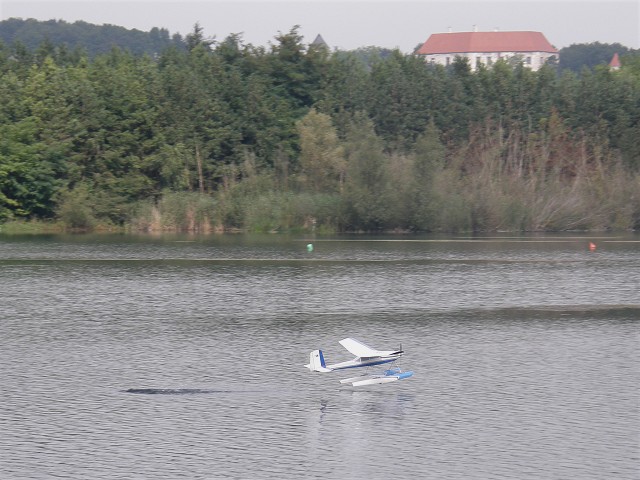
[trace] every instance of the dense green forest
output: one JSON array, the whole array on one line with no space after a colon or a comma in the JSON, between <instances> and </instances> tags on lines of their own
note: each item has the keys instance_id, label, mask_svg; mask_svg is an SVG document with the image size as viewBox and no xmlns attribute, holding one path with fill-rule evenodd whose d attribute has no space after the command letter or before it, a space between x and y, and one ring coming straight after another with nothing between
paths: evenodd
<instances>
[{"instance_id":1,"label":"dense green forest","mask_svg":"<svg viewBox=\"0 0 640 480\"><path fill-rule=\"evenodd\" d=\"M62 48L68 55L87 55L90 59L101 54L109 53L114 46L138 55L146 54L153 56L172 46L179 48L184 48L184 39L178 34L171 35L167 29L155 28L148 32L111 25L96 25L81 21L70 23L63 20L56 20L40 21L33 19L11 18L0 22L0 42L8 45L17 44L26 49L32 51L44 46Z\"/></svg>"},{"instance_id":2,"label":"dense green forest","mask_svg":"<svg viewBox=\"0 0 640 480\"><path fill-rule=\"evenodd\" d=\"M343 52L305 43L296 28L276 36L268 48L245 44L239 34L217 42L204 37L198 24L191 33L152 56L118 48L93 56L46 41L32 49L19 42L0 44L0 222L35 219L52 221L71 229L122 227L139 231L177 230L206 232L235 230L268 231L521 231L640 228L640 59L633 51L622 56L623 68L614 72L603 66L574 72L547 65L535 73L520 64L499 63L473 73L467 62L458 60L450 67L428 66L419 58L393 50L375 56L375 50Z\"/></svg>"}]
</instances>

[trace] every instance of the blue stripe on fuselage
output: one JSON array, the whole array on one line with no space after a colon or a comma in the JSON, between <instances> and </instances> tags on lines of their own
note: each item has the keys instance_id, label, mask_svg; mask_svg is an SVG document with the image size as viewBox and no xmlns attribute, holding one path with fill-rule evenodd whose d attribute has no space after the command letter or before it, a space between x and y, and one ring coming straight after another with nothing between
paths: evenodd
<instances>
[{"instance_id":1,"label":"blue stripe on fuselage","mask_svg":"<svg viewBox=\"0 0 640 480\"><path fill-rule=\"evenodd\" d=\"M388 358L390 359L385 359L374 361L366 362L366 363L361 361L361 363L356 365L352 365L340 367L331 367L335 370L338 370L352 368L357 368L367 366L371 366L383 364L393 362L397 360L397 358Z\"/></svg>"}]
</instances>

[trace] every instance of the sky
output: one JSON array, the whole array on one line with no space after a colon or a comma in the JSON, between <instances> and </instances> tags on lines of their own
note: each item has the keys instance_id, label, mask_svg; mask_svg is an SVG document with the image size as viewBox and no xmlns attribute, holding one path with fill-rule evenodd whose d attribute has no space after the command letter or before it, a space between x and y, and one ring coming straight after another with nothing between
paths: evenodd
<instances>
[{"instance_id":1,"label":"sky","mask_svg":"<svg viewBox=\"0 0 640 480\"><path fill-rule=\"evenodd\" d=\"M268 46L279 32L286 33L297 25L305 43L311 43L319 33L332 49L348 50L366 46L393 48L409 53L433 33L471 31L505 31L530 30L542 32L555 47L562 48L577 43L619 43L632 48L640 48L640 0L598 0L305 0L276 1L272 0L134 0L0 0L0 19L17 18L34 18L38 20L60 19L70 22L80 20L97 24L110 24L147 31L154 27L165 28L172 34L177 33L184 35L192 31L197 21L207 36L222 40L231 34L242 34L243 43Z\"/></svg>"}]
</instances>

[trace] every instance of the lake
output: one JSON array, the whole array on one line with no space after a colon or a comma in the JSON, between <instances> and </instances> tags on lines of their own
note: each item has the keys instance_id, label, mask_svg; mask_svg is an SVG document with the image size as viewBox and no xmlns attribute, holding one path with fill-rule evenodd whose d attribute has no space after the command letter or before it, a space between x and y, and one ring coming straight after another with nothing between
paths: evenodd
<instances>
[{"instance_id":1,"label":"lake","mask_svg":"<svg viewBox=\"0 0 640 480\"><path fill-rule=\"evenodd\" d=\"M640 235L447 237L427 236L346 236L326 237L265 235L163 236L104 235L0 236L0 479L350 478L503 479L640 479L639 345L640 303ZM389 384L357 388L340 386L341 372L314 374L304 368L311 350L322 348L329 364L353 358L337 341L352 336L380 349L405 349L398 366L415 372L412 378Z\"/></svg>"}]
</instances>

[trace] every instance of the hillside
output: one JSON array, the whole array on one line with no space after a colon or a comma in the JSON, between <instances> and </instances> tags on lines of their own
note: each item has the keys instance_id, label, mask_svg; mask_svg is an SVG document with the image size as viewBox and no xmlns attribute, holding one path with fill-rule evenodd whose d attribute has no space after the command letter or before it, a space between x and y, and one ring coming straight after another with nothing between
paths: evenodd
<instances>
[{"instance_id":1,"label":"hillside","mask_svg":"<svg viewBox=\"0 0 640 480\"><path fill-rule=\"evenodd\" d=\"M184 44L179 33L171 36L167 29L155 28L148 32L111 25L96 25L81 21L71 23L61 20L38 21L33 19L22 19L12 18L0 22L0 41L8 45L19 42L32 51L40 47L45 41L57 47L64 46L70 50L80 49L85 50L90 57L109 52L115 46L137 55L146 54L153 55L158 54L172 45L184 48Z\"/></svg>"}]
</instances>

